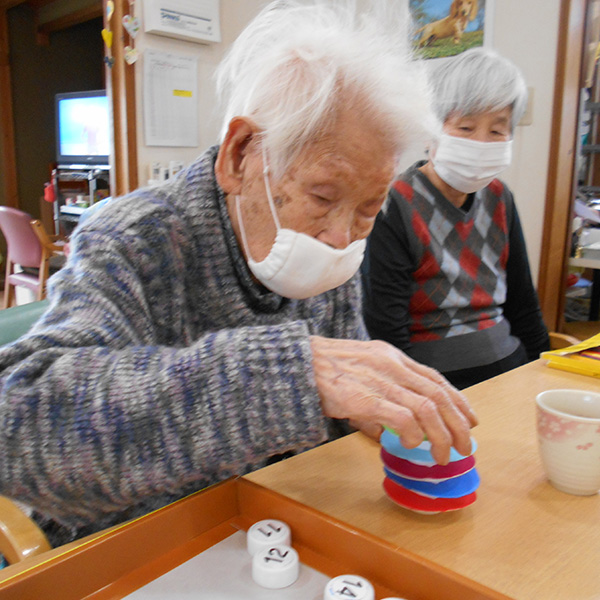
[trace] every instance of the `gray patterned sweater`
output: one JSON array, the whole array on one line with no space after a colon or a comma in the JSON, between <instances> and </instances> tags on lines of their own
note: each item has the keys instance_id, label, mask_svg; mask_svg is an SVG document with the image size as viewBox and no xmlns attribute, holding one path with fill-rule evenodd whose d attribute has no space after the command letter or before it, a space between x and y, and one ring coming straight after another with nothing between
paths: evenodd
<instances>
[{"instance_id":1,"label":"gray patterned sweater","mask_svg":"<svg viewBox=\"0 0 600 600\"><path fill-rule=\"evenodd\" d=\"M108 204L75 232L67 266L49 281L50 309L27 335L0 351L0 493L32 505L36 511L68 528L67 540L141 514L219 480L263 466L272 455L288 451L298 452L322 443L345 429L322 415L312 370L309 334L340 338L365 338L357 277L335 290L306 301L287 300L265 290L252 281L230 225L223 194L214 180L214 162L218 148L212 148L163 187L139 190Z\"/></svg>"}]
</instances>

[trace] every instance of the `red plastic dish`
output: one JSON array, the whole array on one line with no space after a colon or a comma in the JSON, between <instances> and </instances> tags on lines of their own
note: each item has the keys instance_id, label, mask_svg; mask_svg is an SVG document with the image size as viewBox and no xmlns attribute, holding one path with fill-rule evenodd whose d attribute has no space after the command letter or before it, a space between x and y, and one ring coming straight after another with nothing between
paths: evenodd
<instances>
[{"instance_id":1,"label":"red plastic dish","mask_svg":"<svg viewBox=\"0 0 600 600\"><path fill-rule=\"evenodd\" d=\"M462 509L474 503L477 497L475 492L459 498L432 498L424 496L409 490L398 484L386 477L383 482L383 486L386 493L396 504L413 511L432 514Z\"/></svg>"}]
</instances>

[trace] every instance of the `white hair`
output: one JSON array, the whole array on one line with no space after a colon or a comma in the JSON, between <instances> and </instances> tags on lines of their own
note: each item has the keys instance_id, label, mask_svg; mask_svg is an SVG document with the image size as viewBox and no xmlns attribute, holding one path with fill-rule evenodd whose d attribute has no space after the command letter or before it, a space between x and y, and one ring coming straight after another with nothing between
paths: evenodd
<instances>
[{"instance_id":1,"label":"white hair","mask_svg":"<svg viewBox=\"0 0 600 600\"><path fill-rule=\"evenodd\" d=\"M413 60L409 40L410 22L406 0L392 0L369 3L368 10L360 12L354 0L279 0L267 5L235 41L217 71L217 87L225 112L221 135L224 140L230 120L236 116L250 117L262 131L263 142L268 150L275 175L282 173L309 143L328 130L342 104L363 112L390 138L398 158L403 150L417 144L422 148L437 132L439 125L431 107L431 91L423 62Z\"/></svg>"},{"instance_id":2,"label":"white hair","mask_svg":"<svg viewBox=\"0 0 600 600\"><path fill-rule=\"evenodd\" d=\"M432 77L434 92L434 108L439 119L443 122L453 113L468 115L494 110L500 110L506 107L512 107L512 129L519 122L526 109L528 92L524 78L520 70L511 61L492 50L481 48L474 48L464 52L457 57L448 60L434 70Z\"/></svg>"}]
</instances>

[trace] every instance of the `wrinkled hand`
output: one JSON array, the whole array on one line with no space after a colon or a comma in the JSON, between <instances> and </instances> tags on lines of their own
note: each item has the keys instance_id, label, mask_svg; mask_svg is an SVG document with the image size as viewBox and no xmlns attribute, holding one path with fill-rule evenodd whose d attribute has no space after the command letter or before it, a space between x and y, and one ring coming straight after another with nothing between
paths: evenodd
<instances>
[{"instance_id":1,"label":"wrinkled hand","mask_svg":"<svg viewBox=\"0 0 600 600\"><path fill-rule=\"evenodd\" d=\"M405 447L412 448L421 443L426 435L432 446L431 451L434 458L439 464L448 464L451 445L464 456L471 453L470 428L477 424L477 418L463 395L435 370L418 363L396 348L383 341L363 341L334 339L312 336L313 368L324 414L329 417L350 419L351 424L378 441L383 425L391 427L398 433Z\"/></svg>"}]
</instances>

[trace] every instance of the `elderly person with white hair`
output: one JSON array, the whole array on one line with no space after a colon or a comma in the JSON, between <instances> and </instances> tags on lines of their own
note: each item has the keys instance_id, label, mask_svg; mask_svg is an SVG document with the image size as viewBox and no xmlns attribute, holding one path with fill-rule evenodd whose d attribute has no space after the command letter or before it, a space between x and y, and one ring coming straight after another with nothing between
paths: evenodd
<instances>
[{"instance_id":1,"label":"elderly person with white hair","mask_svg":"<svg viewBox=\"0 0 600 600\"><path fill-rule=\"evenodd\" d=\"M511 191L496 177L511 163L513 131L526 109L527 93L525 81L516 66L493 51L479 48L467 51L436 69L433 74L434 106L443 126L442 134L429 152L429 160L417 162L397 179L369 237L367 257L363 266L365 293L365 321L371 337L388 341L417 360L438 370L460 390L539 357L540 352L548 349L548 337L531 277L521 225Z\"/></svg>"},{"instance_id":2,"label":"elderly person with white hair","mask_svg":"<svg viewBox=\"0 0 600 600\"><path fill-rule=\"evenodd\" d=\"M411 60L393 2L378 3L358 19L352 2L286 2L268 5L238 38L217 73L226 113L221 143L161 187L139 190L108 204L76 230L67 266L49 282L50 309L26 336L0 351L0 493L32 505L36 516L60 525L54 544L138 515L205 486L267 464L274 456L303 451L350 431L349 424L376 438L385 424L396 429L407 446L417 446L427 435L438 462L448 462L451 445L464 454L470 453L470 429L477 421L464 397L433 370L418 364L390 345L368 340L361 313L359 268L367 236L389 190L400 153L412 142L423 140L437 121L429 111L429 87L419 64Z\"/></svg>"}]
</instances>

